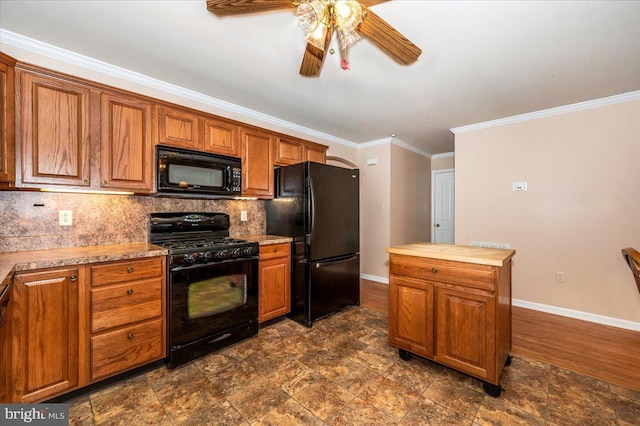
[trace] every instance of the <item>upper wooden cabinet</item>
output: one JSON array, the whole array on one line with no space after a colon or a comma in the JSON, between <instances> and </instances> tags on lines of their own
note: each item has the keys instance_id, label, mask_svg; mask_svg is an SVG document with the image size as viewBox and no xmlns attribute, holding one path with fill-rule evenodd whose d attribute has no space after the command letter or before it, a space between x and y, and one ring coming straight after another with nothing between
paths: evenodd
<instances>
[{"instance_id":1,"label":"upper wooden cabinet","mask_svg":"<svg viewBox=\"0 0 640 426\"><path fill-rule=\"evenodd\" d=\"M274 165L273 160L274 140L274 136L269 133L251 129L243 128L242 133L242 196L265 198L273 198L274 194Z\"/></svg>"},{"instance_id":2,"label":"upper wooden cabinet","mask_svg":"<svg viewBox=\"0 0 640 426\"><path fill-rule=\"evenodd\" d=\"M153 160L153 150L151 140L151 103L136 98L118 94L101 93L101 131L100 168L101 174L100 187L104 189L120 189L146 193L153 192L152 168Z\"/></svg>"},{"instance_id":3,"label":"upper wooden cabinet","mask_svg":"<svg viewBox=\"0 0 640 426\"><path fill-rule=\"evenodd\" d=\"M310 161L322 163L326 163L326 153L327 147L322 145L290 137L278 137L276 140L274 163L277 166L283 166L295 164L306 161Z\"/></svg>"},{"instance_id":4,"label":"upper wooden cabinet","mask_svg":"<svg viewBox=\"0 0 640 426\"><path fill-rule=\"evenodd\" d=\"M326 155L327 147L319 144L306 143L304 146L304 153L305 161L308 161L322 163L326 163Z\"/></svg>"},{"instance_id":5,"label":"upper wooden cabinet","mask_svg":"<svg viewBox=\"0 0 640 426\"><path fill-rule=\"evenodd\" d=\"M16 60L0 52L0 187L7 186L12 186L15 180L15 85L15 72L14 68Z\"/></svg>"},{"instance_id":6,"label":"upper wooden cabinet","mask_svg":"<svg viewBox=\"0 0 640 426\"><path fill-rule=\"evenodd\" d=\"M156 106L157 126L157 139L153 143L196 150L202 149L201 136L201 120L197 115L189 111L163 106Z\"/></svg>"},{"instance_id":7,"label":"upper wooden cabinet","mask_svg":"<svg viewBox=\"0 0 640 426\"><path fill-rule=\"evenodd\" d=\"M174 108L167 106L156 106L157 126L157 138L153 143L202 151L236 157L240 156L240 127L236 124L211 115L199 114L186 109Z\"/></svg>"},{"instance_id":8,"label":"upper wooden cabinet","mask_svg":"<svg viewBox=\"0 0 640 426\"><path fill-rule=\"evenodd\" d=\"M204 151L226 155L235 157L239 157L240 147L240 136L241 130L239 126L226 121L208 117L204 119L204 130L203 147Z\"/></svg>"},{"instance_id":9,"label":"upper wooden cabinet","mask_svg":"<svg viewBox=\"0 0 640 426\"><path fill-rule=\"evenodd\" d=\"M20 112L21 172L17 177L17 186L28 187L40 187L50 185L70 185L82 187L89 187L91 183L90 160L91 135L90 122L91 117L90 98L90 89L86 86L26 72L18 71L20 82Z\"/></svg>"}]
</instances>

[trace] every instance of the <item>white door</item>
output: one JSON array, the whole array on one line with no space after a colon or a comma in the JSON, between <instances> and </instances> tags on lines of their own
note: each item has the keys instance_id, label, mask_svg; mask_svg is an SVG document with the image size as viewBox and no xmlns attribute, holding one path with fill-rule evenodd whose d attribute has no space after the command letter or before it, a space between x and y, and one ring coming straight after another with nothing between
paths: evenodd
<instances>
[{"instance_id":1,"label":"white door","mask_svg":"<svg viewBox=\"0 0 640 426\"><path fill-rule=\"evenodd\" d=\"M449 244L453 244L454 240L454 170L439 170L432 173L432 220L433 228L431 241L435 243Z\"/></svg>"}]
</instances>

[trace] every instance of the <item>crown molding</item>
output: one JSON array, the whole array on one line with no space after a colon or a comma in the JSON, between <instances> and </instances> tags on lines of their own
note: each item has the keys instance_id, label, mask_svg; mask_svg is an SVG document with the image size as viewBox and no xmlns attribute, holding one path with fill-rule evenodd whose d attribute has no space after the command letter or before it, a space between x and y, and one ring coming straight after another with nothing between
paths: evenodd
<instances>
[{"instance_id":1,"label":"crown molding","mask_svg":"<svg viewBox=\"0 0 640 426\"><path fill-rule=\"evenodd\" d=\"M432 155L413 146L395 137L391 136L388 137L363 143L357 144L357 149L363 149L371 147L389 144L395 145L419 155L423 156L427 158L432 158Z\"/></svg>"},{"instance_id":2,"label":"crown molding","mask_svg":"<svg viewBox=\"0 0 640 426\"><path fill-rule=\"evenodd\" d=\"M33 53L122 80L186 99L214 107L225 111L304 134L310 136L352 148L358 149L357 143L315 130L253 110L182 87L86 56L0 28L0 45L4 44Z\"/></svg>"},{"instance_id":3,"label":"crown molding","mask_svg":"<svg viewBox=\"0 0 640 426\"><path fill-rule=\"evenodd\" d=\"M453 135L479 130L527 121L542 118L606 106L626 102L640 100L640 90L626 93L568 105L504 118L463 126L450 129Z\"/></svg>"},{"instance_id":4,"label":"crown molding","mask_svg":"<svg viewBox=\"0 0 640 426\"><path fill-rule=\"evenodd\" d=\"M443 153L432 155L431 157L432 161L434 159L438 159L445 158L454 157L454 152L446 152L448 153Z\"/></svg>"}]
</instances>

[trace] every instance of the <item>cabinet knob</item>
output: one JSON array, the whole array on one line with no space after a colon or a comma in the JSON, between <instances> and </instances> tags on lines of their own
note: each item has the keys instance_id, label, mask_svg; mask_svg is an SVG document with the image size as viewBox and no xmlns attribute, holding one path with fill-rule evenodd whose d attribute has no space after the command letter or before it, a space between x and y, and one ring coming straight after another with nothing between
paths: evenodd
<instances>
[{"instance_id":1,"label":"cabinet knob","mask_svg":"<svg viewBox=\"0 0 640 426\"><path fill-rule=\"evenodd\" d=\"M134 292L134 290L130 288L130 289L127 290L127 294L130 295L132 295Z\"/></svg>"},{"instance_id":2,"label":"cabinet knob","mask_svg":"<svg viewBox=\"0 0 640 426\"><path fill-rule=\"evenodd\" d=\"M133 333L129 332L127 335L127 339L129 340L133 339Z\"/></svg>"},{"instance_id":3,"label":"cabinet knob","mask_svg":"<svg viewBox=\"0 0 640 426\"><path fill-rule=\"evenodd\" d=\"M77 276L75 274L70 276L70 281L75 282L77 280Z\"/></svg>"},{"instance_id":4,"label":"cabinet knob","mask_svg":"<svg viewBox=\"0 0 640 426\"><path fill-rule=\"evenodd\" d=\"M108 186L109 185L109 181L107 180L103 180L102 184L105 186Z\"/></svg>"},{"instance_id":5,"label":"cabinet knob","mask_svg":"<svg viewBox=\"0 0 640 426\"><path fill-rule=\"evenodd\" d=\"M273 251L275 253L279 250L276 248L274 248Z\"/></svg>"},{"instance_id":6,"label":"cabinet knob","mask_svg":"<svg viewBox=\"0 0 640 426\"><path fill-rule=\"evenodd\" d=\"M439 270L435 267L434 267L431 269L432 273L437 273L438 271Z\"/></svg>"},{"instance_id":7,"label":"cabinet knob","mask_svg":"<svg viewBox=\"0 0 640 426\"><path fill-rule=\"evenodd\" d=\"M83 183L88 183L89 181L89 179L88 178L84 178L82 179Z\"/></svg>"},{"instance_id":8,"label":"cabinet knob","mask_svg":"<svg viewBox=\"0 0 640 426\"><path fill-rule=\"evenodd\" d=\"M128 272L126 273L132 273L134 272L134 268L132 267L128 267L126 271Z\"/></svg>"}]
</instances>

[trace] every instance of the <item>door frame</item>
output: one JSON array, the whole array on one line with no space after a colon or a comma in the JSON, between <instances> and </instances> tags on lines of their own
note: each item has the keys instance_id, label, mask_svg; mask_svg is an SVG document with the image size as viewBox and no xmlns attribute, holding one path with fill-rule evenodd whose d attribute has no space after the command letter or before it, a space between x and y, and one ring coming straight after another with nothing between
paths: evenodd
<instances>
[{"instance_id":1,"label":"door frame","mask_svg":"<svg viewBox=\"0 0 640 426\"><path fill-rule=\"evenodd\" d=\"M430 241L435 244L435 234L434 230L435 216L435 178L436 174L447 173L453 173L454 181L454 195L455 193L455 168L450 168L448 169L432 170L431 175L431 204L430 227ZM455 244L455 215L454 217L454 227L453 232L454 242ZM455 210L455 198L453 201Z\"/></svg>"}]
</instances>

